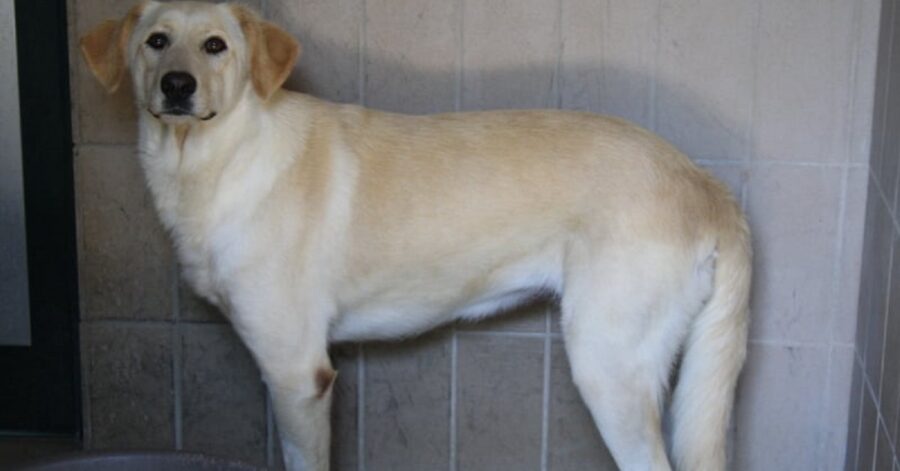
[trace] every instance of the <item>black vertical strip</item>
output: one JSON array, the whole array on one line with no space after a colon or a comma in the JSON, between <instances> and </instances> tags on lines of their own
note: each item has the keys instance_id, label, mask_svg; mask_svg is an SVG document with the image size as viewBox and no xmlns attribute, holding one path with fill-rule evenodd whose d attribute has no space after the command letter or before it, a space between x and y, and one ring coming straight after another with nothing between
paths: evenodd
<instances>
[{"instance_id":1,"label":"black vertical strip","mask_svg":"<svg viewBox=\"0 0 900 471\"><path fill-rule=\"evenodd\" d=\"M15 0L20 96L20 103L31 317L32 345L28 347L0 347L0 428L6 435L19 433L78 436L81 430L78 331L76 249L72 139L71 133L65 0Z\"/></svg>"}]
</instances>

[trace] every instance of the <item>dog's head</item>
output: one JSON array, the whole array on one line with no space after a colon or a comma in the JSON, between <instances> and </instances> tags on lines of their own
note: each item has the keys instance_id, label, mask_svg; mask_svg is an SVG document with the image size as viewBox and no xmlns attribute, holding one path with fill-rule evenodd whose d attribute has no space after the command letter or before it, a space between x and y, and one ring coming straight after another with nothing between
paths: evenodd
<instances>
[{"instance_id":1,"label":"dog's head","mask_svg":"<svg viewBox=\"0 0 900 471\"><path fill-rule=\"evenodd\" d=\"M249 86L265 102L280 87L292 69L300 51L299 43L290 35L275 25L262 20L253 12L241 6L192 2L161 3L148 1L133 7L123 19L105 21L80 39L81 50L91 71L108 91L115 92L130 70L137 105L165 123L187 124L200 120L209 120L230 110Z\"/></svg>"}]
</instances>

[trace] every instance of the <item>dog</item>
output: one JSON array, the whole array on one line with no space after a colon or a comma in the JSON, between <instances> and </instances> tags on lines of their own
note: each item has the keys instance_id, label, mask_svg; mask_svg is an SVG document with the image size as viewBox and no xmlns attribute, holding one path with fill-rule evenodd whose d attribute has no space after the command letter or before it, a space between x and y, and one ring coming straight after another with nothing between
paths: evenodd
<instances>
[{"instance_id":1,"label":"dog","mask_svg":"<svg viewBox=\"0 0 900 471\"><path fill-rule=\"evenodd\" d=\"M135 6L122 20L103 22L81 39L80 46L89 68L104 87L113 92L130 76L139 117L139 158L160 219L170 234L185 278L198 294L222 309L257 362L271 394L288 470L329 469L329 413L335 375L327 354L328 343L409 337L450 321L478 319L521 303L539 292L552 292L560 301L562 331L574 381L619 468L626 470L722 470L726 464L726 438L735 387L746 353L751 272L750 233L742 212L727 189L664 140L624 120L585 113L557 111L496 111L410 116L330 103L281 88L300 54L300 44L282 29L239 5L147 2ZM663 411L675 363L679 380L671 395L669 441L662 435Z\"/></svg>"}]
</instances>

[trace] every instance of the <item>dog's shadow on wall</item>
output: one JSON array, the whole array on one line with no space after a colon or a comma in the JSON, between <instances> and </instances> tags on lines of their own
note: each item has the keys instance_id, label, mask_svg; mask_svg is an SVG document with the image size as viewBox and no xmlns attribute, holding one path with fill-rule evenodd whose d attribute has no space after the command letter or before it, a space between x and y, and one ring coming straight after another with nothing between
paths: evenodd
<instances>
[{"instance_id":1,"label":"dog's shadow on wall","mask_svg":"<svg viewBox=\"0 0 900 471\"><path fill-rule=\"evenodd\" d=\"M752 95L751 82L737 78L732 97L716 90L724 79L706 79L695 74L689 78L664 76L664 72L636 69L611 62L538 63L474 69L457 67L458 57L446 57L441 66L424 68L413 61L398 60L404 53L385 54L375 48L367 48L361 60L359 48L344 47L331 41L308 37L301 31L299 35L304 50L286 84L286 88L338 102L355 103L382 110L417 114L504 108L559 108L589 111L620 116L658 133L693 158L705 161L740 161L751 154L749 100L743 99ZM709 83L710 93L697 88ZM478 44L468 44L469 49L478 49Z\"/></svg>"}]
</instances>

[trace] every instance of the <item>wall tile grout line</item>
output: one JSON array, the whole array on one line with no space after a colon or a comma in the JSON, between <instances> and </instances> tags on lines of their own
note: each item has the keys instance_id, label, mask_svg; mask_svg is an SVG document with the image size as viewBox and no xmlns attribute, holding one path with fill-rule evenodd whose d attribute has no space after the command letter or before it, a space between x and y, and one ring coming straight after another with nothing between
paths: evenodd
<instances>
[{"instance_id":1,"label":"wall tile grout line","mask_svg":"<svg viewBox=\"0 0 900 471\"><path fill-rule=\"evenodd\" d=\"M885 206L888 207L887 198L884 193L881 187L877 177L871 172L869 172L870 178L870 185L873 185L876 189L880 198ZM900 232L900 222L895 215L890 211L888 211L888 215L893 225L896 232Z\"/></svg>"},{"instance_id":2,"label":"wall tile grout line","mask_svg":"<svg viewBox=\"0 0 900 471\"><path fill-rule=\"evenodd\" d=\"M172 328L173 348L172 362L173 362L172 368L174 392L174 418L175 450L183 450L183 389L182 378L183 380L182 367L183 353L181 337L180 310L181 298L179 290L179 280L178 265L176 261L172 266L173 278L171 289L172 293L172 316L174 323Z\"/></svg>"},{"instance_id":3,"label":"wall tile grout line","mask_svg":"<svg viewBox=\"0 0 900 471\"><path fill-rule=\"evenodd\" d=\"M597 22L597 26L600 30L600 44L598 48L598 59L599 64L598 71L598 76L600 80L600 86L606 87L609 82L609 68L608 64L610 55L609 50L611 31L609 19L612 15L612 9L611 0L603 0L602 11L603 12ZM651 106L649 98L641 106L639 116L645 116L649 117L649 107ZM649 96L649 90L647 92Z\"/></svg>"},{"instance_id":4,"label":"wall tile grout line","mask_svg":"<svg viewBox=\"0 0 900 471\"><path fill-rule=\"evenodd\" d=\"M358 343L357 348L357 438L357 465L359 471L366 471L365 454L365 407L366 403L365 398L365 382L366 378L364 346Z\"/></svg>"},{"instance_id":5,"label":"wall tile grout line","mask_svg":"<svg viewBox=\"0 0 900 471\"><path fill-rule=\"evenodd\" d=\"M733 158L724 158L720 159L706 158L692 158L691 160L699 165L718 166L740 166L748 163L755 166L811 167L834 168L864 169L869 167L869 163L863 162L827 162L795 160L763 159L753 159L750 163L743 159ZM136 153L136 143L132 142L120 143L94 142L85 142L77 145L80 147L103 148L130 148ZM464 105L460 104L460 111Z\"/></svg>"},{"instance_id":6,"label":"wall tile grout line","mask_svg":"<svg viewBox=\"0 0 900 471\"><path fill-rule=\"evenodd\" d=\"M459 379L458 368L458 332L454 324L451 340L451 352L450 357L451 365L449 417L449 471L456 471L458 459L457 454L458 413L458 383Z\"/></svg>"},{"instance_id":7,"label":"wall tile grout line","mask_svg":"<svg viewBox=\"0 0 900 471\"><path fill-rule=\"evenodd\" d=\"M759 116L758 102L759 90L759 69L760 59L759 55L762 19L762 0L756 0L755 16L750 48L752 73L749 110L749 123L747 131L747 146L743 160L749 167L758 157L755 151L755 144L758 130L757 123ZM743 189L746 194L747 183Z\"/></svg>"},{"instance_id":8,"label":"wall tile grout line","mask_svg":"<svg viewBox=\"0 0 900 471\"><path fill-rule=\"evenodd\" d=\"M755 143L757 138L757 123L759 116L758 104L759 76L759 57L762 16L762 0L756 0L756 9L750 49L752 73L749 111L749 120L747 142L747 147L742 163L742 170L740 202L741 209L746 216L749 207L751 191L751 171L758 160Z\"/></svg>"},{"instance_id":9,"label":"wall tile grout line","mask_svg":"<svg viewBox=\"0 0 900 471\"><path fill-rule=\"evenodd\" d=\"M116 142L94 141L86 141L78 143L78 147L84 147L107 148L129 148L133 149L136 154L137 150L137 141L125 142Z\"/></svg>"},{"instance_id":10,"label":"wall tile grout line","mask_svg":"<svg viewBox=\"0 0 900 471\"><path fill-rule=\"evenodd\" d=\"M90 386L89 375L81 373L82 383L82 419L83 447L89 450L93 448L91 402L90 398L91 390ZM89 348L84 341L85 336L84 333L86 329L90 324L81 320L79 328L81 333L80 338L79 352L83 363L85 358L91 358L87 356ZM81 368L85 368L84 363Z\"/></svg>"},{"instance_id":11,"label":"wall tile grout line","mask_svg":"<svg viewBox=\"0 0 900 471\"><path fill-rule=\"evenodd\" d=\"M848 116L846 130L847 141L845 151L845 166L842 184L844 188L842 192L843 196L841 203L841 215L840 223L844 224L846 217L846 207L847 189L852 164L856 162L854 155L856 136L854 132L856 121L858 117L856 95L861 42L862 22L862 2L857 2L854 9L853 30L853 45L851 51L852 56L850 62L848 83L850 84L848 106ZM856 467L859 456L859 441L862 418L862 412L864 401L860 399L855 416L857 420L855 425L849 423L849 418L855 413L848 408L848 427L847 436L845 440L844 463L848 461L847 455L850 451L852 442L854 462L853 467ZM854 341L851 368L851 375L857 364L861 375L865 374L857 346ZM834 342L836 321L833 320L831 329L833 346L837 344ZM832 358L830 353L829 358L829 376L831 375ZM844 238L844 230L840 230L838 235ZM853 314L858 320L859 312L846 313ZM851 379L850 394L853 395L853 387ZM862 158L863 162L868 164L869 158ZM857 274L855 279L858 284L860 278ZM871 169L866 168L867 175ZM855 430L852 434L849 430Z\"/></svg>"},{"instance_id":12,"label":"wall tile grout line","mask_svg":"<svg viewBox=\"0 0 900 471\"><path fill-rule=\"evenodd\" d=\"M650 131L656 132L658 128L657 117L657 109L658 81L660 69L661 40L662 4L663 0L657 0L655 14L655 36L653 39L653 63L652 65L653 77L650 81L649 98L648 96L649 106L649 114L648 119Z\"/></svg>"},{"instance_id":13,"label":"wall tile grout line","mask_svg":"<svg viewBox=\"0 0 900 471\"><path fill-rule=\"evenodd\" d=\"M547 471L549 468L549 420L551 377L551 364L552 360L551 351L552 342L551 331L552 318L550 308L545 314L545 330L543 350L543 377L541 431L541 471Z\"/></svg>"},{"instance_id":14,"label":"wall tile grout line","mask_svg":"<svg viewBox=\"0 0 900 471\"><path fill-rule=\"evenodd\" d=\"M827 349L831 347L832 344L819 342L809 342L785 340L755 339L750 339L749 343L753 345L772 347L799 348L820 349ZM849 346L851 345L845 344L842 346Z\"/></svg>"},{"instance_id":15,"label":"wall tile grout line","mask_svg":"<svg viewBox=\"0 0 900 471\"><path fill-rule=\"evenodd\" d=\"M878 442L879 423L881 419L881 411L879 406L876 401L876 416L874 425L875 429L873 435L873 445L872 452L873 456L872 461L872 471L880 471L875 468L877 464L878 448L879 443Z\"/></svg>"},{"instance_id":16,"label":"wall tile grout line","mask_svg":"<svg viewBox=\"0 0 900 471\"><path fill-rule=\"evenodd\" d=\"M458 446L457 442L458 426L458 383L459 379L458 343L459 339L457 325L452 326L450 361L450 376L449 420L448 467L449 471L457 471L458 465ZM456 39L457 43L455 60L454 111L458 112L462 110L463 102L463 90L465 47L464 35L465 17L465 0L456 0Z\"/></svg>"},{"instance_id":17,"label":"wall tile grout line","mask_svg":"<svg viewBox=\"0 0 900 471\"><path fill-rule=\"evenodd\" d=\"M826 430L826 422L827 412L831 410L831 381L834 357L834 344L829 344L827 348L827 357L823 396L820 403L820 411L818 420L820 430ZM817 453L819 457L818 461L822 467L826 465L825 458L828 444L827 440L823 439L819 441Z\"/></svg>"},{"instance_id":18,"label":"wall tile grout line","mask_svg":"<svg viewBox=\"0 0 900 471\"><path fill-rule=\"evenodd\" d=\"M850 343L840 342L834 342L823 345L823 347L833 348L835 350L850 350L851 356L855 355L853 353L854 345Z\"/></svg>"},{"instance_id":19,"label":"wall tile grout line","mask_svg":"<svg viewBox=\"0 0 900 471\"><path fill-rule=\"evenodd\" d=\"M898 393L897 397L894 398L895 408L894 410L900 410L900 393ZM896 444L898 438L895 431L895 435L893 437L889 432L887 435L891 442L892 443ZM899 417L894 417L890 419L896 422ZM897 451L897 445L895 445L895 455ZM890 428L887 430L890 431Z\"/></svg>"},{"instance_id":20,"label":"wall tile grout line","mask_svg":"<svg viewBox=\"0 0 900 471\"><path fill-rule=\"evenodd\" d=\"M274 417L271 396L266 385L265 403L266 425L266 458L267 466L271 468L276 465L276 460L281 460L281 456L275 456L275 443L278 439L275 431L274 422Z\"/></svg>"},{"instance_id":21,"label":"wall tile grout line","mask_svg":"<svg viewBox=\"0 0 900 471\"><path fill-rule=\"evenodd\" d=\"M761 159L755 158L749 161L740 159L710 159L692 159L696 164L707 166L739 166L746 165L751 168L756 167L773 167L777 166L788 167L836 168L837 169L868 169L868 163L858 162L821 162L771 159Z\"/></svg>"},{"instance_id":22,"label":"wall tile grout line","mask_svg":"<svg viewBox=\"0 0 900 471\"><path fill-rule=\"evenodd\" d=\"M473 336L503 337L510 338L543 338L548 335L542 331L535 332L494 330L457 330L457 335L462 337ZM749 343L757 345L797 348L829 348L829 343L796 341L780 339L770 339L750 338ZM155 325L173 324L172 322L161 320L140 320L112 319L99 319L88 322L92 324L115 325L132 325L136 324ZM182 322L181 325L225 325L221 323L202 322ZM550 332L549 337L553 340L563 340L563 335L559 332ZM852 348L853 343L837 342L833 346ZM357 348L363 348L362 343Z\"/></svg>"},{"instance_id":23,"label":"wall tile grout line","mask_svg":"<svg viewBox=\"0 0 900 471\"><path fill-rule=\"evenodd\" d=\"M858 468L860 439L862 426L862 416L863 406L865 402L865 374L862 359L859 354L858 349L855 349L854 361L858 366L861 375L860 380L860 400L858 406L855 443L854 450L854 458L853 469Z\"/></svg>"},{"instance_id":24,"label":"wall tile grout line","mask_svg":"<svg viewBox=\"0 0 900 471\"><path fill-rule=\"evenodd\" d=\"M885 417L881 414L879 414L879 419L877 422L880 426L884 434L889 438L888 443L891 449L892 457L896 457L896 451L895 446L889 432L889 430L885 421Z\"/></svg>"},{"instance_id":25,"label":"wall tile grout line","mask_svg":"<svg viewBox=\"0 0 900 471\"><path fill-rule=\"evenodd\" d=\"M854 161L855 135L853 131L858 117L856 96L861 39L862 8L863 2L856 2L854 6L853 16L853 26L851 35L851 54L848 75L847 115L845 132L846 136L845 160L848 164Z\"/></svg>"},{"instance_id":26,"label":"wall tile grout line","mask_svg":"<svg viewBox=\"0 0 900 471\"><path fill-rule=\"evenodd\" d=\"M549 463L549 422L551 358L552 334L552 310L548 308L544 314L543 351L541 430L540 443L540 471L547 471ZM556 54L556 60L553 75L553 93L556 109L563 109L563 72L564 42L562 29L563 25L564 0L557 0L557 6L555 23L557 47Z\"/></svg>"},{"instance_id":27,"label":"wall tile grout line","mask_svg":"<svg viewBox=\"0 0 900 471\"><path fill-rule=\"evenodd\" d=\"M837 219L837 225L834 244L834 255L832 263L832 273L831 294L834 298L830 304L833 306L838 305L840 289L842 285L841 269L843 265L844 243L845 234L846 204L848 190L849 170L846 166L842 168L841 177L840 198L838 202ZM835 327L839 313L832 309L828 321L828 328L830 344L828 351L825 376L825 389L821 404L821 412L819 416L819 430L825 430L827 425L828 411L832 410L832 392L830 387L833 374L835 349L834 347ZM825 458L829 444L826 440L820 440L818 450L820 465L825 465Z\"/></svg>"},{"instance_id":28,"label":"wall tile grout line","mask_svg":"<svg viewBox=\"0 0 900 471\"><path fill-rule=\"evenodd\" d=\"M552 84L551 95L554 102L552 107L558 109L562 109L562 72L563 50L562 18L563 14L563 4L564 0L557 0L557 13L555 21L556 37L557 44L556 57L552 79Z\"/></svg>"},{"instance_id":29,"label":"wall tile grout line","mask_svg":"<svg viewBox=\"0 0 900 471\"><path fill-rule=\"evenodd\" d=\"M357 465L358 471L366 471L366 442L365 438L366 432L366 389L365 385L366 377L365 350L363 344L357 344L357 351ZM358 26L357 53L358 105L366 106L366 72L367 48L367 0L359 0L359 8L361 9L360 22Z\"/></svg>"},{"instance_id":30,"label":"wall tile grout line","mask_svg":"<svg viewBox=\"0 0 900 471\"><path fill-rule=\"evenodd\" d=\"M883 421L881 406L881 396L885 364L885 357L887 338L887 327L889 319L890 297L890 289L885 292L884 318L881 331L881 339L882 347L880 368L877 388L871 384L872 380L863 369L862 374L870 391L877 414L875 429L873 453L877 457L879 423ZM893 240L900 227L886 195L880 185L879 178L871 172L870 185L874 185L879 194L880 199L887 209L887 213L893 224L892 241L888 256L887 277L887 286L891 287L895 247ZM889 60L888 69L892 66ZM895 13L892 8L892 18ZM873 458L873 468L876 463ZM876 339L869 339L870 343ZM893 37L893 29L890 36Z\"/></svg>"},{"instance_id":31,"label":"wall tile grout line","mask_svg":"<svg viewBox=\"0 0 900 471\"><path fill-rule=\"evenodd\" d=\"M81 74L77 72L78 51L72 46L78 43L79 30L77 32L78 18L78 8L72 8L75 0L70 0L66 2L67 21L67 40L69 44L67 58L69 61L69 85L70 107L72 139L73 143L77 146L83 143L81 125L81 111L80 107L77 103L81 86ZM82 240L79 233L79 240Z\"/></svg>"},{"instance_id":32,"label":"wall tile grout line","mask_svg":"<svg viewBox=\"0 0 900 471\"><path fill-rule=\"evenodd\" d=\"M881 412L878 406L877 395L875 392L875 388L872 384L871 380L866 374L865 379L865 387L868 394L870 395L873 402L876 406L877 413L880 417Z\"/></svg>"},{"instance_id":33,"label":"wall tile grout line","mask_svg":"<svg viewBox=\"0 0 900 471\"><path fill-rule=\"evenodd\" d=\"M807 167L830 168L867 168L869 164L861 163L827 162L795 161L789 161L773 159L754 159L751 164L758 167L782 166L787 167Z\"/></svg>"},{"instance_id":34,"label":"wall tile grout line","mask_svg":"<svg viewBox=\"0 0 900 471\"><path fill-rule=\"evenodd\" d=\"M357 54L358 66L358 104L362 106L366 105L366 71L367 49L367 41L366 37L367 31L367 0L360 0L361 15L360 22L358 26L358 49Z\"/></svg>"},{"instance_id":35,"label":"wall tile grout line","mask_svg":"<svg viewBox=\"0 0 900 471\"><path fill-rule=\"evenodd\" d=\"M85 341L85 335L86 329L93 324L85 319L85 299L84 295L78 295L78 310L79 320L78 324L79 340L78 350L81 359L80 363L81 393L82 419L83 447L90 450L93 446L92 425L91 388L90 375L85 374L85 361L88 357L89 347ZM84 243L82 205L78 203L80 198L79 191L74 191L74 205L77 255L76 256L76 278L80 284L83 267L81 256L86 253ZM73 145L73 166L77 165L75 159L79 159L82 146L80 142ZM75 9L71 9L74 23L76 14ZM73 168L73 180L77 178L78 174Z\"/></svg>"},{"instance_id":36,"label":"wall tile grout line","mask_svg":"<svg viewBox=\"0 0 900 471\"><path fill-rule=\"evenodd\" d=\"M458 335L466 337L495 337L518 338L527 338L542 339L549 334L542 332L526 332L508 331L486 330L459 330ZM562 339L562 333L552 333L548 335L554 339Z\"/></svg>"},{"instance_id":37,"label":"wall tile grout line","mask_svg":"<svg viewBox=\"0 0 900 471\"><path fill-rule=\"evenodd\" d=\"M168 325L174 327L176 323L173 319L168 318L148 319L141 319L137 318L133 319L123 318L99 318L97 319L88 319L84 321L94 324L119 325L125 326L138 325ZM223 323L203 322L183 322L183 324L190 325L224 325Z\"/></svg>"},{"instance_id":38,"label":"wall tile grout line","mask_svg":"<svg viewBox=\"0 0 900 471\"><path fill-rule=\"evenodd\" d=\"M896 232L900 232L900 221L897 216L890 209L887 196L884 191L880 184L877 177L870 173L870 175L873 175L875 186L883 203L888 210L887 213L893 225Z\"/></svg>"},{"instance_id":39,"label":"wall tile grout line","mask_svg":"<svg viewBox=\"0 0 900 471\"><path fill-rule=\"evenodd\" d=\"M851 342L841 341L833 341L832 344L835 348L847 348L855 351L855 344Z\"/></svg>"},{"instance_id":40,"label":"wall tile grout line","mask_svg":"<svg viewBox=\"0 0 900 471\"><path fill-rule=\"evenodd\" d=\"M461 336L485 336L531 338L542 338L546 335L543 331L535 332L495 330L458 330L457 334ZM778 339L770 339L750 338L749 343L760 345L799 348L824 348L830 346L826 343L797 341ZM160 320L143 320L111 319L99 319L88 321L92 324L117 325L132 325L136 324L155 325L173 324L171 322ZM182 322L182 325L226 325L221 323L201 322ZM554 340L563 340L562 332L552 332L548 335ZM854 344L845 342L836 342L834 346L852 348Z\"/></svg>"},{"instance_id":41,"label":"wall tile grout line","mask_svg":"<svg viewBox=\"0 0 900 471\"><path fill-rule=\"evenodd\" d=\"M454 110L458 112L462 110L463 87L464 71L464 60L465 56L464 45L464 16L465 0L456 0L456 11L457 33L456 37L457 43L457 49L455 75Z\"/></svg>"},{"instance_id":42,"label":"wall tile grout line","mask_svg":"<svg viewBox=\"0 0 900 471\"><path fill-rule=\"evenodd\" d=\"M895 459L897 458L896 448L886 423L886 418L880 414L878 422L879 422L882 430L885 436L888 437L888 444L890 448L892 458Z\"/></svg>"},{"instance_id":43,"label":"wall tile grout line","mask_svg":"<svg viewBox=\"0 0 900 471\"><path fill-rule=\"evenodd\" d=\"M838 203L836 236L834 252L832 280L832 296L838 295L841 284L841 269L843 265L844 246L845 232L849 229L846 227L847 209L847 197L849 189L849 176L850 172L849 168L844 167L841 174L840 193L840 198ZM832 341L834 338L834 331L836 323L837 313L833 311L830 316L829 321L829 330ZM832 302L833 305L838 303Z\"/></svg>"}]
</instances>

